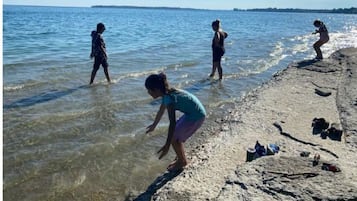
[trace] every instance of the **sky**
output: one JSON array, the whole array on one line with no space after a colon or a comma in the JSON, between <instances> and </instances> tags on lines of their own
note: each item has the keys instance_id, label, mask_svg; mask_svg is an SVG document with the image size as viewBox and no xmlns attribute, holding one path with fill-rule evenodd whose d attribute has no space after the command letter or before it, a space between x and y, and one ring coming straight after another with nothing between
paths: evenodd
<instances>
[{"instance_id":1,"label":"sky","mask_svg":"<svg viewBox=\"0 0 357 201\"><path fill-rule=\"evenodd\" d=\"M214 9L219 9L230 10L234 8L246 9L253 8L266 8L270 7L275 8L292 8L315 9L323 9L344 8L357 7L357 0L75 0L77 1L71 0L3 0L3 4L12 5L31 5L54 6L85 7L89 7L93 5L119 5L142 6L151 6L155 7L157 6L172 7L191 8Z\"/></svg>"}]
</instances>

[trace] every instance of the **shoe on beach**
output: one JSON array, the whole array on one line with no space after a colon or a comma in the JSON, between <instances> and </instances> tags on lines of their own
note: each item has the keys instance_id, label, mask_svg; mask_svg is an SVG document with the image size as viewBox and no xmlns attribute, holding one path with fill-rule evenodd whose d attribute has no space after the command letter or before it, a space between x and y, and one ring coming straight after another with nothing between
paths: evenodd
<instances>
[{"instance_id":1,"label":"shoe on beach","mask_svg":"<svg viewBox=\"0 0 357 201\"><path fill-rule=\"evenodd\" d=\"M331 95L332 93L330 91L321 89L315 88L315 93L321 96L326 97Z\"/></svg>"},{"instance_id":2,"label":"shoe on beach","mask_svg":"<svg viewBox=\"0 0 357 201\"><path fill-rule=\"evenodd\" d=\"M301 157L308 157L310 154L310 152L306 151L302 151L300 154Z\"/></svg>"},{"instance_id":3,"label":"shoe on beach","mask_svg":"<svg viewBox=\"0 0 357 201\"><path fill-rule=\"evenodd\" d=\"M329 135L327 130L323 130L320 134L320 136L322 139L326 139L328 135Z\"/></svg>"},{"instance_id":4,"label":"shoe on beach","mask_svg":"<svg viewBox=\"0 0 357 201\"><path fill-rule=\"evenodd\" d=\"M256 149L254 148L248 148L247 151L246 158L246 162L249 162L255 159L256 155L255 157L256 151Z\"/></svg>"},{"instance_id":5,"label":"shoe on beach","mask_svg":"<svg viewBox=\"0 0 357 201\"><path fill-rule=\"evenodd\" d=\"M275 155L273 154L278 153L280 148L275 144L268 144L267 149L267 155Z\"/></svg>"},{"instance_id":6,"label":"shoe on beach","mask_svg":"<svg viewBox=\"0 0 357 201\"><path fill-rule=\"evenodd\" d=\"M335 165L330 164L326 163L323 163L322 167L320 168L323 170L335 172L339 172L341 171L340 168L339 168Z\"/></svg>"},{"instance_id":7,"label":"shoe on beach","mask_svg":"<svg viewBox=\"0 0 357 201\"><path fill-rule=\"evenodd\" d=\"M267 152L264 146L262 146L257 140L256 143L255 148L257 157L265 156Z\"/></svg>"},{"instance_id":8,"label":"shoe on beach","mask_svg":"<svg viewBox=\"0 0 357 201\"><path fill-rule=\"evenodd\" d=\"M328 131L327 134L328 132L328 137L332 140L341 141L342 136L343 132L342 130L336 128L331 126L327 131Z\"/></svg>"},{"instance_id":9,"label":"shoe on beach","mask_svg":"<svg viewBox=\"0 0 357 201\"><path fill-rule=\"evenodd\" d=\"M311 125L313 128L313 134L317 134L321 133L321 132L329 127L329 122L327 121L323 118L314 118L312 121L312 125Z\"/></svg>"}]
</instances>

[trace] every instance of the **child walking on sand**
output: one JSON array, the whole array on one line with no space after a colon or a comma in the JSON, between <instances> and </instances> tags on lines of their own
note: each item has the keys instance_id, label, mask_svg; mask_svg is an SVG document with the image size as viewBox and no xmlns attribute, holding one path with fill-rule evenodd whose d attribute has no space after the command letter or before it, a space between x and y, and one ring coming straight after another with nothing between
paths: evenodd
<instances>
[{"instance_id":1,"label":"child walking on sand","mask_svg":"<svg viewBox=\"0 0 357 201\"><path fill-rule=\"evenodd\" d=\"M162 96L162 102L159 110L156 115L154 123L147 127L146 133L153 131L159 122L166 109L167 109L169 120L170 122L166 142L164 146L158 151L159 155L159 159L163 158L168 152L171 144L176 154L176 158L167 168L169 171L180 170L184 168L188 163L184 150L184 142L198 130L205 120L206 112L201 102L192 94L186 91L172 88L169 87L166 75L163 73L158 74L153 74L148 77L145 82L145 86L149 94L155 99ZM176 116L175 111L178 110L184 114L176 121Z\"/></svg>"},{"instance_id":2,"label":"child walking on sand","mask_svg":"<svg viewBox=\"0 0 357 201\"><path fill-rule=\"evenodd\" d=\"M322 53L320 48L321 46L329 41L329 36L328 31L325 25L322 21L318 20L315 20L313 24L316 28L318 28L313 34L319 33L320 35L320 39L316 42L315 42L313 46L317 55L315 59L320 60L324 59L323 58Z\"/></svg>"},{"instance_id":3,"label":"child walking on sand","mask_svg":"<svg viewBox=\"0 0 357 201\"><path fill-rule=\"evenodd\" d=\"M90 56L91 60L94 56L94 62L90 80L90 85L93 84L94 79L98 70L99 70L100 65L102 65L104 70L105 75L108 82L110 83L110 79L108 69L109 66L107 61L108 57L107 56L105 44L102 34L105 30L105 27L103 23L99 23L98 22L96 31L92 31L91 35L92 39L92 50Z\"/></svg>"},{"instance_id":4,"label":"child walking on sand","mask_svg":"<svg viewBox=\"0 0 357 201\"><path fill-rule=\"evenodd\" d=\"M218 69L219 77L220 80L222 80L223 74L223 72L221 64L221 59L225 52L224 43L224 39L229 35L221 29L220 19L219 21L218 19L212 22L212 28L215 32L212 42L212 56L213 58L212 71L210 75L210 77L214 77L214 76L216 69Z\"/></svg>"}]
</instances>

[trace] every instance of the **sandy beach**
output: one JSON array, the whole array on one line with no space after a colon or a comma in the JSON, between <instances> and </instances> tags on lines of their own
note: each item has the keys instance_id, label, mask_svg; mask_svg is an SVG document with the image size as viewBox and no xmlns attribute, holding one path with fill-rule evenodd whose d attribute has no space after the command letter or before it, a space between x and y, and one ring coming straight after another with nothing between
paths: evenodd
<instances>
[{"instance_id":1,"label":"sandy beach","mask_svg":"<svg viewBox=\"0 0 357 201\"><path fill-rule=\"evenodd\" d=\"M183 172L166 172L155 180L143 193L137 196L132 200L225 200L357 200L357 68L357 48L347 48L335 52L328 58L321 61L308 60L290 64L286 69L278 73L268 82L246 95L237 108L228 111L219 122L219 129L206 129L200 132L217 132L212 136L204 144L189 151L191 163ZM273 155L259 157L252 161L246 162L248 148L254 148L257 141L266 148L269 143L279 146L279 152ZM324 135L312 125L314 118L323 118L329 123ZM333 137L333 131L342 131L341 140ZM314 164L314 158L317 154L321 158ZM300 155L307 152L305 156Z\"/></svg>"}]
</instances>

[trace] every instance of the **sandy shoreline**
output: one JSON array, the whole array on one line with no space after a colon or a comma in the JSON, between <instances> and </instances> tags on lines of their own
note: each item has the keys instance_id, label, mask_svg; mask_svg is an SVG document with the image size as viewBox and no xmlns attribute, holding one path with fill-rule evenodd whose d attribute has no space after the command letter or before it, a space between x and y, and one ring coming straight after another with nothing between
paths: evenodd
<instances>
[{"instance_id":1,"label":"sandy shoreline","mask_svg":"<svg viewBox=\"0 0 357 201\"><path fill-rule=\"evenodd\" d=\"M230 112L220 123L221 128L219 132L208 139L207 143L192 150L191 164L181 173L166 173L159 177L146 190L134 200L306 200L357 200L357 156L356 152L357 140L357 48L349 48L338 51L325 60L316 62L306 61L291 64L288 68L278 73L267 83L247 95L239 106ZM319 134L313 134L311 125L314 118L324 118L335 127L344 131L342 140L322 139ZM246 162L246 149L254 146L257 140L265 146L271 143L277 144L280 148L280 152L273 156L265 156L250 162ZM322 171L321 167L324 162L336 165L342 172ZM318 165L312 166L313 154L319 154L321 158ZM300 157L301 151L307 151L311 153L309 157ZM325 97L325 93L332 94Z\"/></svg>"}]
</instances>

